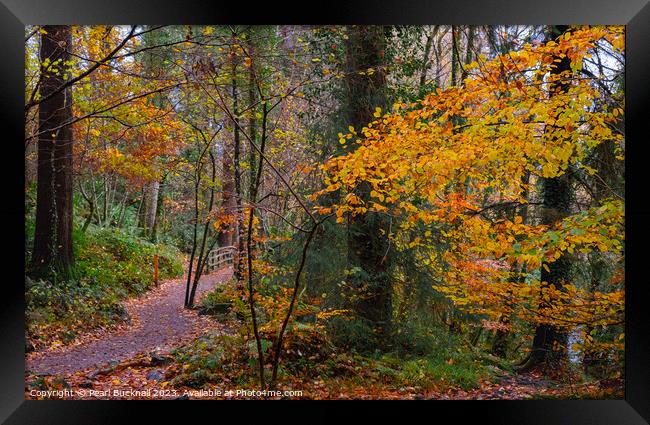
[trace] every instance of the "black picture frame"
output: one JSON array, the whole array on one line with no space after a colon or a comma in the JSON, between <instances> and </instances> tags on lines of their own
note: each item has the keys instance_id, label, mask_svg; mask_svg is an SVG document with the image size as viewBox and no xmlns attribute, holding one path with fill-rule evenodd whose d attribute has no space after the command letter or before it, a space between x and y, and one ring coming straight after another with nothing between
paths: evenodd
<instances>
[{"instance_id":1,"label":"black picture frame","mask_svg":"<svg viewBox=\"0 0 650 425\"><path fill-rule=\"evenodd\" d=\"M20 180L24 175L18 141L24 133L24 24L217 24L224 23L271 24L611 24L626 25L626 244L628 249L626 264L626 377L625 400L496 401L484 403L466 401L369 409L363 406L359 410L370 422L371 416L382 417L385 411L393 411L402 416L418 411L425 419L463 421L470 420L482 424L648 424L650 419L650 300L644 289L647 285L644 271L645 249L649 236L650 207L643 203L647 188L643 165L647 158L646 118L650 99L649 71L650 5L646 0L548 0L428 1L424 0L340 1L321 2L316 10L306 11L307 1L298 4L218 2L160 0L128 1L69 0L57 1L31 0L0 0L1 53L0 58L0 110L6 121L0 134L4 136L4 148L11 151L2 157L3 200L0 204L0 223L4 248L0 298L0 420L7 424L114 424L136 419L135 410L142 410L150 424L160 418L171 418L174 412L184 415L211 412L214 420L225 420L224 409L244 416L247 423L252 412L283 420L288 416L270 413L275 410L242 408L241 403L222 403L216 410L212 403L202 403L197 407L178 406L167 403L147 404L124 401L36 401L24 399L24 278L20 266L25 262L20 247L24 242L24 193ZM321 404L314 406L313 402L303 420L319 419L340 420L343 416L331 408L339 405ZM293 410L282 405L282 412Z\"/></svg>"}]
</instances>

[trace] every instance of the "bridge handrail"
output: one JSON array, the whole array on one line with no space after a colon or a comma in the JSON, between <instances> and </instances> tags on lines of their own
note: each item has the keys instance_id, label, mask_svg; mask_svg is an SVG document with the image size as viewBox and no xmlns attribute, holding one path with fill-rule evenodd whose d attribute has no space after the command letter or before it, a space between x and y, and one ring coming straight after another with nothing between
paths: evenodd
<instances>
[{"instance_id":1,"label":"bridge handrail","mask_svg":"<svg viewBox=\"0 0 650 425\"><path fill-rule=\"evenodd\" d=\"M213 271L218 270L226 264L233 264L237 253L237 248L234 246L225 246L223 247L219 247L212 250L208 253L207 272L209 273Z\"/></svg>"}]
</instances>

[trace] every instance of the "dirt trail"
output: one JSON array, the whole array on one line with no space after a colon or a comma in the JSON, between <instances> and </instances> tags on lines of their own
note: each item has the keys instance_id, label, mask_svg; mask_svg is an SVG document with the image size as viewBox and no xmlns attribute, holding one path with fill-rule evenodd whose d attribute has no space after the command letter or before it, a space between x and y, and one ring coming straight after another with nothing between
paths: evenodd
<instances>
[{"instance_id":1,"label":"dirt trail","mask_svg":"<svg viewBox=\"0 0 650 425\"><path fill-rule=\"evenodd\" d=\"M132 321L129 326L94 338L90 337L77 345L60 347L28 354L26 361L26 369L33 374L68 374L92 368L96 368L113 361L118 362L131 358L138 354L156 350L163 353L192 339L209 328L214 328L220 325L208 316L199 316L195 310L188 310L183 308L185 292L185 278L180 278L163 282L160 286L139 298L127 301L125 305ZM196 295L196 305L202 295L232 276L232 268L228 267L202 277Z\"/></svg>"}]
</instances>

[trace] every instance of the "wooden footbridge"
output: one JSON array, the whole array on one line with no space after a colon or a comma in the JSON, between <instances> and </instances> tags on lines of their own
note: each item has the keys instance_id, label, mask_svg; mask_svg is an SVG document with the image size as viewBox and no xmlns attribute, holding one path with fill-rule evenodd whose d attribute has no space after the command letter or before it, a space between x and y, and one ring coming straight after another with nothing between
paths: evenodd
<instances>
[{"instance_id":1,"label":"wooden footbridge","mask_svg":"<svg viewBox=\"0 0 650 425\"><path fill-rule=\"evenodd\" d=\"M208 254L208 260L206 266L206 273L210 273L220 269L227 265L233 265L236 259L237 253L237 248L234 246L226 246L213 249Z\"/></svg>"}]
</instances>

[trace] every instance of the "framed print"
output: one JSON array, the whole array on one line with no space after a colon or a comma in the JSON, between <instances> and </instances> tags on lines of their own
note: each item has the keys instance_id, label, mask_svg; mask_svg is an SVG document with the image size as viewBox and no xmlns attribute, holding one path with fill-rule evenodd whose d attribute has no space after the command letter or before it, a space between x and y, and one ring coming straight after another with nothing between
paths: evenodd
<instances>
[{"instance_id":1,"label":"framed print","mask_svg":"<svg viewBox=\"0 0 650 425\"><path fill-rule=\"evenodd\" d=\"M650 210L645 206L643 118L649 94L647 78L650 7L642 1L574 3L558 2L371 2L329 4L310 14L295 6L184 3L72 0L55 4L4 0L1 8L3 45L1 96L11 152L5 164L3 217L12 237L6 238L5 268L8 272L2 311L2 419L8 423L112 423L131 419L133 408L165 416L179 408L168 403L144 404L135 401L209 400L242 413L235 400L465 401L433 405L455 418L492 423L644 424L650 420L647 295L643 291L643 262ZM17 138L24 138L24 160L18 158ZM245 410L272 418L272 409ZM199 403L210 414L213 404Z\"/></svg>"}]
</instances>

